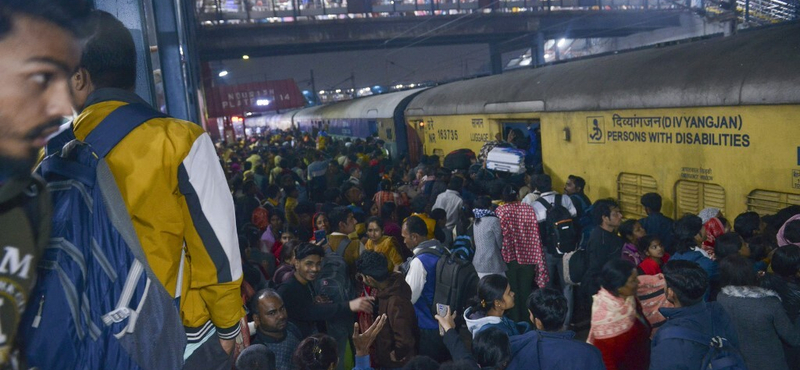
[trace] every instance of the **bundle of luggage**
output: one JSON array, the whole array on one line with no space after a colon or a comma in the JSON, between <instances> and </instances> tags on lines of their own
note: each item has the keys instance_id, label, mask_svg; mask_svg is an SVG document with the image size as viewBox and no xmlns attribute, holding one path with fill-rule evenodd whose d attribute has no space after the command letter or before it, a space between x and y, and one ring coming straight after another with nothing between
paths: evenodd
<instances>
[{"instance_id":1,"label":"bundle of luggage","mask_svg":"<svg viewBox=\"0 0 800 370\"><path fill-rule=\"evenodd\" d=\"M525 171L525 151L509 147L494 147L489 153L486 159L486 168L490 170L513 173L521 173Z\"/></svg>"}]
</instances>

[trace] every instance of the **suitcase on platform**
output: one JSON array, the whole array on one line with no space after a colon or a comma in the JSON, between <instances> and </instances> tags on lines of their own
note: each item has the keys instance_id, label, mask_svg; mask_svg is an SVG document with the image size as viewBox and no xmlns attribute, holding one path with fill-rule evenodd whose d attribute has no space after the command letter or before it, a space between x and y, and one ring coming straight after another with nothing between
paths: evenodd
<instances>
[{"instance_id":1,"label":"suitcase on platform","mask_svg":"<svg viewBox=\"0 0 800 370\"><path fill-rule=\"evenodd\" d=\"M525 151L513 148L494 148L489 153L487 157L486 166L487 169L497 171L515 173L520 173L525 171L525 167L524 163Z\"/></svg>"}]
</instances>

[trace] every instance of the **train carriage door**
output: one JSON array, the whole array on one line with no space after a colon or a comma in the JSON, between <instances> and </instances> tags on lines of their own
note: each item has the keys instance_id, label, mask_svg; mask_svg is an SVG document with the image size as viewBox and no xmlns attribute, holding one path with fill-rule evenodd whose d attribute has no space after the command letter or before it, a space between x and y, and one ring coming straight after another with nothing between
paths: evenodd
<instances>
[{"instance_id":1,"label":"train carriage door","mask_svg":"<svg viewBox=\"0 0 800 370\"><path fill-rule=\"evenodd\" d=\"M505 121L501 121L502 136L502 140L507 140L511 131L518 128L523 134L524 138L515 138L515 144L519 149L523 149L527 152L525 163L527 168L533 168L540 172L543 170L542 157L541 137L540 130L540 121L537 119L529 119L531 120Z\"/></svg>"},{"instance_id":2,"label":"train carriage door","mask_svg":"<svg viewBox=\"0 0 800 370\"><path fill-rule=\"evenodd\" d=\"M422 157L424 145L421 137L424 137L424 121L420 120L410 120L406 126L409 159L410 163L415 165L419 163Z\"/></svg>"}]
</instances>

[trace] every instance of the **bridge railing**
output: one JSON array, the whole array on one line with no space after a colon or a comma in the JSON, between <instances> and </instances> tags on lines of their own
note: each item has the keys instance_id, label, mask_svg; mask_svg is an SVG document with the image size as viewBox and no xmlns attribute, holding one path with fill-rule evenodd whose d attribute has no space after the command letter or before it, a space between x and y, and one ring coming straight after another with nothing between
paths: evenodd
<instances>
[{"instance_id":1,"label":"bridge railing","mask_svg":"<svg viewBox=\"0 0 800 370\"><path fill-rule=\"evenodd\" d=\"M476 13L499 13L568 11L583 10L589 11L626 10L675 9L682 7L669 0L196 0L200 20L205 25L253 22L287 22L313 20L412 16L449 15Z\"/></svg>"}]
</instances>

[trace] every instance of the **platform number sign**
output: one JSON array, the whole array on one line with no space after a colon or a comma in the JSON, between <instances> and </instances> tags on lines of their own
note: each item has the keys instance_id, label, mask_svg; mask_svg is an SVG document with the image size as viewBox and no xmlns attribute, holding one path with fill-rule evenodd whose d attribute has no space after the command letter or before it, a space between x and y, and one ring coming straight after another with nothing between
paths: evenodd
<instances>
[{"instance_id":1,"label":"platform number sign","mask_svg":"<svg viewBox=\"0 0 800 370\"><path fill-rule=\"evenodd\" d=\"M587 117L587 135L588 143L593 144L601 144L605 143L604 117L600 116L595 116L593 117Z\"/></svg>"},{"instance_id":2,"label":"platform number sign","mask_svg":"<svg viewBox=\"0 0 800 370\"><path fill-rule=\"evenodd\" d=\"M800 189L800 170L793 170L793 176L792 180L793 188L796 189Z\"/></svg>"}]
</instances>

